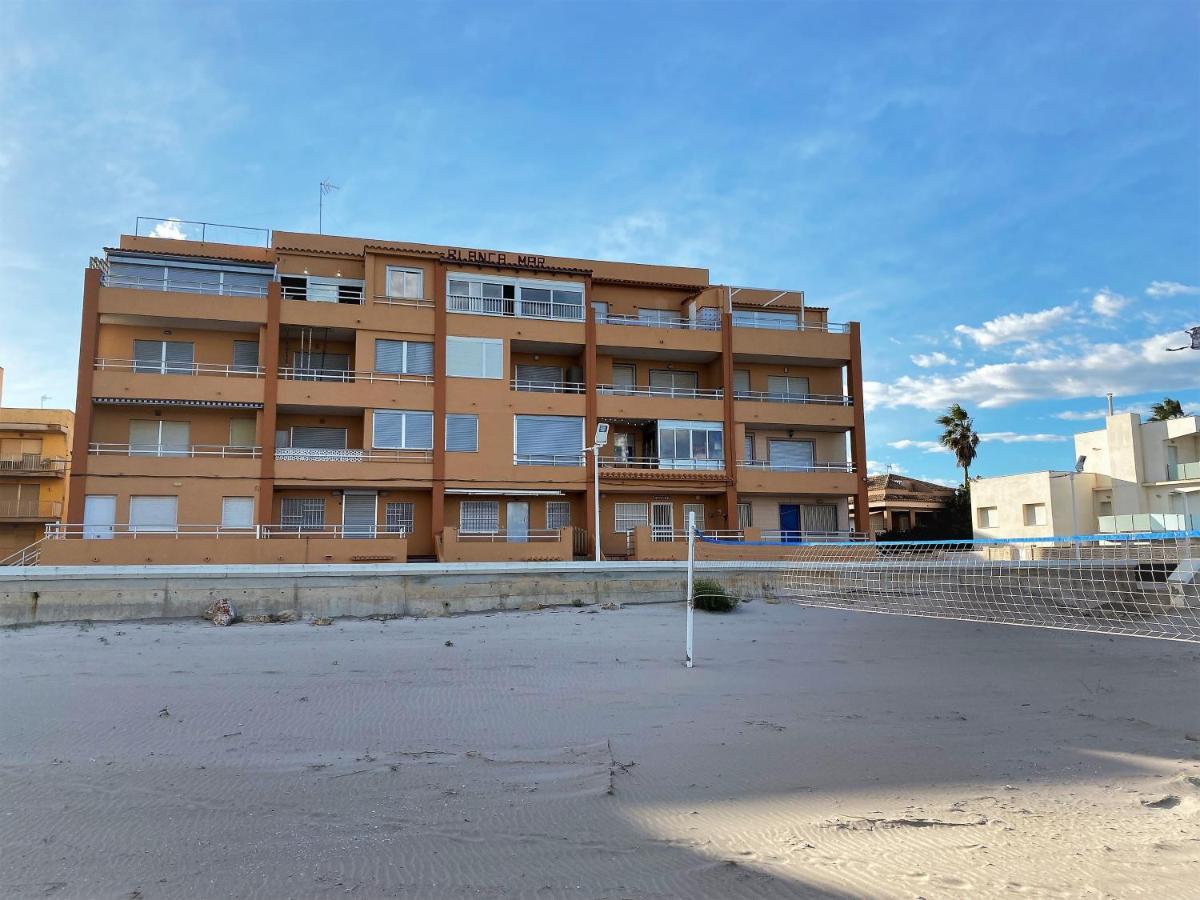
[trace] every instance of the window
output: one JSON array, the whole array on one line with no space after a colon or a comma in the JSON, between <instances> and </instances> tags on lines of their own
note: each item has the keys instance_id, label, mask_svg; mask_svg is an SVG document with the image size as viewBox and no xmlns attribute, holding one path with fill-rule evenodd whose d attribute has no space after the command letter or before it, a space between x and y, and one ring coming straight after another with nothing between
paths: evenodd
<instances>
[{"instance_id":1,"label":"window","mask_svg":"<svg viewBox=\"0 0 1200 900\"><path fill-rule=\"evenodd\" d=\"M258 371L259 355L259 343L255 341L234 340L233 344L232 361L232 370L236 372L254 372Z\"/></svg>"},{"instance_id":2,"label":"window","mask_svg":"<svg viewBox=\"0 0 1200 900\"><path fill-rule=\"evenodd\" d=\"M772 399L781 399L800 398L809 394L809 379L805 377L772 375L768 379L768 391Z\"/></svg>"},{"instance_id":3,"label":"window","mask_svg":"<svg viewBox=\"0 0 1200 900\"><path fill-rule=\"evenodd\" d=\"M744 310L734 309L732 315L732 322L735 327L743 327L785 330L796 330L799 325L799 319L797 313L773 312L754 310Z\"/></svg>"},{"instance_id":4,"label":"window","mask_svg":"<svg viewBox=\"0 0 1200 900\"><path fill-rule=\"evenodd\" d=\"M446 376L503 379L503 339L472 338L447 336Z\"/></svg>"},{"instance_id":5,"label":"window","mask_svg":"<svg viewBox=\"0 0 1200 900\"><path fill-rule=\"evenodd\" d=\"M837 510L836 506L824 504L811 504L802 506L801 510L803 519L802 529L807 532L829 534L837 531Z\"/></svg>"},{"instance_id":6,"label":"window","mask_svg":"<svg viewBox=\"0 0 1200 900\"><path fill-rule=\"evenodd\" d=\"M593 301L592 305L597 323L602 323L606 321L609 313L609 306L608 302L598 301Z\"/></svg>"},{"instance_id":7,"label":"window","mask_svg":"<svg viewBox=\"0 0 1200 900\"><path fill-rule=\"evenodd\" d=\"M791 471L807 471L813 468L815 453L815 443L810 440L778 440L770 439L768 443L768 458L770 468Z\"/></svg>"},{"instance_id":8,"label":"window","mask_svg":"<svg viewBox=\"0 0 1200 900\"><path fill-rule=\"evenodd\" d=\"M571 503L566 501L546 501L546 529L551 530L557 530L571 525Z\"/></svg>"},{"instance_id":9,"label":"window","mask_svg":"<svg viewBox=\"0 0 1200 900\"><path fill-rule=\"evenodd\" d=\"M998 526L998 512L997 507L980 507L977 512L977 520L979 528L993 528Z\"/></svg>"},{"instance_id":10,"label":"window","mask_svg":"<svg viewBox=\"0 0 1200 900\"><path fill-rule=\"evenodd\" d=\"M615 507L615 531L619 533L623 532L627 534L637 527L649 526L649 507L647 503L616 502Z\"/></svg>"},{"instance_id":11,"label":"window","mask_svg":"<svg viewBox=\"0 0 1200 900\"><path fill-rule=\"evenodd\" d=\"M641 322L650 325L670 325L680 323L682 319L681 315L676 311L657 309L639 309L637 318Z\"/></svg>"},{"instance_id":12,"label":"window","mask_svg":"<svg viewBox=\"0 0 1200 900\"><path fill-rule=\"evenodd\" d=\"M750 391L750 370L735 370L733 372L733 388L735 393L735 397L740 394L744 394Z\"/></svg>"},{"instance_id":13,"label":"window","mask_svg":"<svg viewBox=\"0 0 1200 900\"><path fill-rule=\"evenodd\" d=\"M722 424L717 422L661 420L658 425L659 468L692 469L713 469L722 468L724 461Z\"/></svg>"},{"instance_id":14,"label":"window","mask_svg":"<svg viewBox=\"0 0 1200 900\"><path fill-rule=\"evenodd\" d=\"M465 500L460 503L459 529L461 533L495 533L499 531L499 501L471 501Z\"/></svg>"},{"instance_id":15,"label":"window","mask_svg":"<svg viewBox=\"0 0 1200 900\"><path fill-rule=\"evenodd\" d=\"M414 513L414 504L410 502L388 502L385 508L385 532L396 534L409 534L413 533Z\"/></svg>"},{"instance_id":16,"label":"window","mask_svg":"<svg viewBox=\"0 0 1200 900\"><path fill-rule=\"evenodd\" d=\"M141 373L178 374L194 374L194 342L134 340L134 371Z\"/></svg>"},{"instance_id":17,"label":"window","mask_svg":"<svg viewBox=\"0 0 1200 900\"><path fill-rule=\"evenodd\" d=\"M583 417L518 415L514 417L514 444L515 462L519 465L556 465L577 466L583 464Z\"/></svg>"},{"instance_id":18,"label":"window","mask_svg":"<svg viewBox=\"0 0 1200 900\"><path fill-rule=\"evenodd\" d=\"M744 529L752 527L752 508L750 503L737 503L738 529Z\"/></svg>"},{"instance_id":19,"label":"window","mask_svg":"<svg viewBox=\"0 0 1200 900\"><path fill-rule=\"evenodd\" d=\"M324 380L343 381L347 380L346 372L350 372L349 355L345 353L335 353L322 351L296 351L293 356L293 364L297 380Z\"/></svg>"},{"instance_id":20,"label":"window","mask_svg":"<svg viewBox=\"0 0 1200 900\"><path fill-rule=\"evenodd\" d=\"M682 508L683 516L682 522L685 529L689 526L691 513L695 513L695 522L696 528L703 532L705 525L706 516L704 503L685 503Z\"/></svg>"},{"instance_id":21,"label":"window","mask_svg":"<svg viewBox=\"0 0 1200 900\"><path fill-rule=\"evenodd\" d=\"M129 519L129 529L134 532L173 532L177 530L177 512L178 500L177 496L134 496L130 498Z\"/></svg>"},{"instance_id":22,"label":"window","mask_svg":"<svg viewBox=\"0 0 1200 900\"><path fill-rule=\"evenodd\" d=\"M248 529L254 527L253 516L253 497L223 497L222 503L221 528L229 528Z\"/></svg>"},{"instance_id":23,"label":"window","mask_svg":"<svg viewBox=\"0 0 1200 900\"><path fill-rule=\"evenodd\" d=\"M433 345L429 342L401 341L384 339L375 339L375 371L379 373L429 375L433 373Z\"/></svg>"},{"instance_id":24,"label":"window","mask_svg":"<svg viewBox=\"0 0 1200 900\"><path fill-rule=\"evenodd\" d=\"M424 295L423 282L423 271L420 269L389 266L386 271L386 294L389 299L423 299Z\"/></svg>"},{"instance_id":25,"label":"window","mask_svg":"<svg viewBox=\"0 0 1200 900\"><path fill-rule=\"evenodd\" d=\"M374 410L373 415L373 444L374 448L413 450L433 450L433 412L390 410Z\"/></svg>"},{"instance_id":26,"label":"window","mask_svg":"<svg viewBox=\"0 0 1200 900\"><path fill-rule=\"evenodd\" d=\"M631 364L614 364L612 368L612 375L615 394L625 394L632 393L636 386L636 366Z\"/></svg>"},{"instance_id":27,"label":"window","mask_svg":"<svg viewBox=\"0 0 1200 900\"><path fill-rule=\"evenodd\" d=\"M651 393L670 396L689 396L694 394L698 387L698 373L689 371L659 370L652 369L649 373L649 385L651 389Z\"/></svg>"},{"instance_id":28,"label":"window","mask_svg":"<svg viewBox=\"0 0 1200 900\"><path fill-rule=\"evenodd\" d=\"M129 456L188 456L190 449L190 423L155 419L151 420L130 420L129 425Z\"/></svg>"},{"instance_id":29,"label":"window","mask_svg":"<svg viewBox=\"0 0 1200 900\"><path fill-rule=\"evenodd\" d=\"M454 273L447 278L447 307L449 311L537 318L549 318L581 321L584 317L583 286L568 282L526 280L489 276L485 277Z\"/></svg>"},{"instance_id":30,"label":"window","mask_svg":"<svg viewBox=\"0 0 1200 900\"><path fill-rule=\"evenodd\" d=\"M1111 500L1100 500L1098 506L1098 516L1111 516L1113 513L1113 505Z\"/></svg>"},{"instance_id":31,"label":"window","mask_svg":"<svg viewBox=\"0 0 1200 900\"><path fill-rule=\"evenodd\" d=\"M1023 518L1025 526L1041 526L1047 523L1046 508L1044 503L1023 504Z\"/></svg>"},{"instance_id":32,"label":"window","mask_svg":"<svg viewBox=\"0 0 1200 900\"><path fill-rule=\"evenodd\" d=\"M447 414L446 419L446 450L450 452L478 452L478 417L473 414Z\"/></svg>"},{"instance_id":33,"label":"window","mask_svg":"<svg viewBox=\"0 0 1200 900\"><path fill-rule=\"evenodd\" d=\"M210 263L173 260L166 266L160 260L132 257L109 256L109 266L105 281L108 286L150 290L161 290L234 296L264 296L272 276L272 271L248 267L229 266L217 268Z\"/></svg>"},{"instance_id":34,"label":"window","mask_svg":"<svg viewBox=\"0 0 1200 900\"><path fill-rule=\"evenodd\" d=\"M229 447L256 447L256 420L252 418L234 418L230 419Z\"/></svg>"},{"instance_id":35,"label":"window","mask_svg":"<svg viewBox=\"0 0 1200 900\"><path fill-rule=\"evenodd\" d=\"M291 429L290 440L290 446L295 448L321 450L346 449L347 445L347 429L343 428L312 426L296 426Z\"/></svg>"},{"instance_id":36,"label":"window","mask_svg":"<svg viewBox=\"0 0 1200 900\"><path fill-rule=\"evenodd\" d=\"M755 442L753 433L747 433L744 439L743 461L753 461L755 458Z\"/></svg>"},{"instance_id":37,"label":"window","mask_svg":"<svg viewBox=\"0 0 1200 900\"><path fill-rule=\"evenodd\" d=\"M303 498L285 497L281 501L280 525L300 531L320 531L324 529L325 523L325 500L321 498Z\"/></svg>"},{"instance_id":38,"label":"window","mask_svg":"<svg viewBox=\"0 0 1200 900\"><path fill-rule=\"evenodd\" d=\"M283 300L306 300L312 302L327 302L360 305L363 301L364 282L362 280L288 275L280 275L280 281Z\"/></svg>"}]
</instances>

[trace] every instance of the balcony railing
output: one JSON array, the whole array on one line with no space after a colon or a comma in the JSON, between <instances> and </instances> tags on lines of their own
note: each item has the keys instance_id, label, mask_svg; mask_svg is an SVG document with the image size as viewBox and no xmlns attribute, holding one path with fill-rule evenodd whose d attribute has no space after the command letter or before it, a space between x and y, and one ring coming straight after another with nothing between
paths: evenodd
<instances>
[{"instance_id":1,"label":"balcony railing","mask_svg":"<svg viewBox=\"0 0 1200 900\"><path fill-rule=\"evenodd\" d=\"M772 330L795 331L813 331L831 333L849 333L850 327L849 323L807 322L800 320L794 322L779 318L778 314L769 311L741 310L733 311L734 327Z\"/></svg>"},{"instance_id":2,"label":"balcony railing","mask_svg":"<svg viewBox=\"0 0 1200 900\"><path fill-rule=\"evenodd\" d=\"M742 390L734 390L734 399L762 402L813 404L844 406L850 406L854 403L850 396L840 395L814 394L800 394L781 392Z\"/></svg>"},{"instance_id":3,"label":"balcony railing","mask_svg":"<svg viewBox=\"0 0 1200 900\"><path fill-rule=\"evenodd\" d=\"M582 451L578 453L562 454L514 454L513 460L515 465L557 466L566 467L583 466L585 455Z\"/></svg>"},{"instance_id":4,"label":"balcony railing","mask_svg":"<svg viewBox=\"0 0 1200 900\"><path fill-rule=\"evenodd\" d=\"M703 319L692 320L685 318L644 318L634 315L608 314L598 314L596 318L597 324L603 324L642 327L680 329L702 331L719 331L721 327L719 320L715 321Z\"/></svg>"},{"instance_id":5,"label":"balcony railing","mask_svg":"<svg viewBox=\"0 0 1200 900\"><path fill-rule=\"evenodd\" d=\"M597 386L597 393L602 395L623 396L636 396L699 399L722 399L724 390L720 388L710 389L641 386L602 384Z\"/></svg>"},{"instance_id":6,"label":"balcony railing","mask_svg":"<svg viewBox=\"0 0 1200 900\"><path fill-rule=\"evenodd\" d=\"M1200 513L1193 513L1187 516L1181 513L1175 514L1163 513L1161 514L1139 514L1102 516L1098 517L1098 531L1103 534L1122 533L1142 533L1187 531L1200 530Z\"/></svg>"},{"instance_id":7,"label":"balcony railing","mask_svg":"<svg viewBox=\"0 0 1200 900\"><path fill-rule=\"evenodd\" d=\"M446 309L451 312L550 320L582 322L584 318L584 307L580 305L550 301L479 297L449 294L446 299Z\"/></svg>"},{"instance_id":8,"label":"balcony railing","mask_svg":"<svg viewBox=\"0 0 1200 900\"><path fill-rule=\"evenodd\" d=\"M361 305L364 301L364 286L360 284L319 284L295 285L287 284L281 285L281 295L283 300L322 302L334 304Z\"/></svg>"},{"instance_id":9,"label":"balcony railing","mask_svg":"<svg viewBox=\"0 0 1200 900\"><path fill-rule=\"evenodd\" d=\"M528 529L524 531L514 531L499 529L494 531L465 532L460 529L457 533L457 539L461 542L489 542L514 543L537 542L557 542L563 537L559 529Z\"/></svg>"},{"instance_id":10,"label":"balcony railing","mask_svg":"<svg viewBox=\"0 0 1200 900\"><path fill-rule=\"evenodd\" d=\"M66 469L67 460L58 458L44 458L34 453L16 457L0 457L0 475L7 472L20 473L47 473L60 472Z\"/></svg>"},{"instance_id":11,"label":"balcony railing","mask_svg":"<svg viewBox=\"0 0 1200 900\"><path fill-rule=\"evenodd\" d=\"M549 382L514 379L509 382L512 390L525 392L581 394L585 392L586 388L584 384L576 382Z\"/></svg>"},{"instance_id":12,"label":"balcony railing","mask_svg":"<svg viewBox=\"0 0 1200 900\"><path fill-rule=\"evenodd\" d=\"M403 538L409 533L405 528L390 526L292 525L278 524L240 527L208 524L179 524L164 526L146 526L123 523L111 524L55 524L47 525L45 538L53 540L78 539L105 539L172 536L176 538L203 537L238 539L253 538L263 539L300 538Z\"/></svg>"},{"instance_id":13,"label":"balcony railing","mask_svg":"<svg viewBox=\"0 0 1200 900\"><path fill-rule=\"evenodd\" d=\"M377 295L372 298L375 304L393 306L402 306L420 308L433 308L436 302L431 298L394 297L385 295Z\"/></svg>"},{"instance_id":14,"label":"balcony railing","mask_svg":"<svg viewBox=\"0 0 1200 900\"><path fill-rule=\"evenodd\" d=\"M407 537L411 531L403 526L377 525L307 525L271 524L258 527L258 537L265 539L294 538L346 538L357 539L398 538Z\"/></svg>"},{"instance_id":15,"label":"balcony railing","mask_svg":"<svg viewBox=\"0 0 1200 900\"><path fill-rule=\"evenodd\" d=\"M413 374L387 373L290 367L281 367L278 371L279 378L284 380L356 383L410 383L431 384L434 380L432 374Z\"/></svg>"},{"instance_id":16,"label":"balcony railing","mask_svg":"<svg viewBox=\"0 0 1200 900\"><path fill-rule=\"evenodd\" d=\"M738 467L771 471L790 472L844 472L851 473L855 471L854 464L850 462L832 461L815 461L810 463L796 465L777 463L767 460L742 460L738 462Z\"/></svg>"},{"instance_id":17,"label":"balcony railing","mask_svg":"<svg viewBox=\"0 0 1200 900\"><path fill-rule=\"evenodd\" d=\"M224 377L239 377L260 378L264 376L264 369L260 366L187 362L153 362L124 359L99 358L95 361L94 368L100 370L132 371L139 374L204 375L214 375Z\"/></svg>"},{"instance_id":18,"label":"balcony railing","mask_svg":"<svg viewBox=\"0 0 1200 900\"><path fill-rule=\"evenodd\" d=\"M18 500L14 501L0 501L0 519L40 519L59 517L62 511L62 503L58 501L31 501Z\"/></svg>"},{"instance_id":19,"label":"balcony railing","mask_svg":"<svg viewBox=\"0 0 1200 900\"><path fill-rule=\"evenodd\" d=\"M1168 465L1167 470L1167 480L1171 481L1200 479L1200 461L1180 463L1173 465Z\"/></svg>"},{"instance_id":20,"label":"balcony railing","mask_svg":"<svg viewBox=\"0 0 1200 900\"><path fill-rule=\"evenodd\" d=\"M170 457L188 457L257 459L261 457L261 446L194 445L178 446L154 444L93 442L89 444L89 455L100 455Z\"/></svg>"},{"instance_id":21,"label":"balcony railing","mask_svg":"<svg viewBox=\"0 0 1200 900\"><path fill-rule=\"evenodd\" d=\"M109 273L101 275L101 283L104 287L238 297L265 297L268 291L266 283L258 285L234 282L228 284L221 280L185 279L164 274L142 275ZM160 271L159 267L147 267L154 268L156 272Z\"/></svg>"},{"instance_id":22,"label":"balcony railing","mask_svg":"<svg viewBox=\"0 0 1200 900\"><path fill-rule=\"evenodd\" d=\"M281 461L353 463L362 462L427 462L432 460L432 450L361 449L355 448L343 449L282 447L275 449L275 459Z\"/></svg>"},{"instance_id":23,"label":"balcony railing","mask_svg":"<svg viewBox=\"0 0 1200 900\"><path fill-rule=\"evenodd\" d=\"M724 459L667 459L654 457L613 456L607 457L601 456L598 461L601 469L673 470L686 471L722 471L726 465Z\"/></svg>"},{"instance_id":24,"label":"balcony railing","mask_svg":"<svg viewBox=\"0 0 1200 900\"><path fill-rule=\"evenodd\" d=\"M786 530L763 530L760 535L763 541L790 543L821 543L859 541L865 542L870 540L870 536L866 532L848 531L808 531Z\"/></svg>"}]
</instances>

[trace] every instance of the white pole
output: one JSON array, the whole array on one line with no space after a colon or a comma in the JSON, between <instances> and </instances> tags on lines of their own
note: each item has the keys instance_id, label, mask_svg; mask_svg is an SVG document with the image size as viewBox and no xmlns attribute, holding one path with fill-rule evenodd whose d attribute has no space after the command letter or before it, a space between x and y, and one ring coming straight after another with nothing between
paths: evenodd
<instances>
[{"instance_id":1,"label":"white pole","mask_svg":"<svg viewBox=\"0 0 1200 900\"><path fill-rule=\"evenodd\" d=\"M688 522L687 549L686 606L686 667L693 668L693 635L694 601L693 597L694 581L694 549L695 527L695 511L689 511Z\"/></svg>"},{"instance_id":2,"label":"white pole","mask_svg":"<svg viewBox=\"0 0 1200 900\"><path fill-rule=\"evenodd\" d=\"M592 447L594 478L594 558L596 563L601 562L600 505L599 477L598 453L600 444Z\"/></svg>"},{"instance_id":3,"label":"white pole","mask_svg":"<svg viewBox=\"0 0 1200 900\"><path fill-rule=\"evenodd\" d=\"M1077 560L1081 558L1080 544L1078 540L1078 528L1076 502L1076 497L1074 481L1075 473L1070 473L1071 504L1072 516L1072 532L1075 539L1075 556Z\"/></svg>"}]
</instances>

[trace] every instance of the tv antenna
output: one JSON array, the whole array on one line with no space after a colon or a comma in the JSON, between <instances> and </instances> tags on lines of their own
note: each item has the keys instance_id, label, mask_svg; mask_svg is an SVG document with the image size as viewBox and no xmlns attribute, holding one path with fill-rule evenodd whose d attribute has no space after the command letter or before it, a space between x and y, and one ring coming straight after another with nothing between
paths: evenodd
<instances>
[{"instance_id":1,"label":"tv antenna","mask_svg":"<svg viewBox=\"0 0 1200 900\"><path fill-rule=\"evenodd\" d=\"M47 395L43 394L40 398L40 404L41 408L45 409L45 400L51 399L51 395Z\"/></svg>"},{"instance_id":2,"label":"tv antenna","mask_svg":"<svg viewBox=\"0 0 1200 900\"><path fill-rule=\"evenodd\" d=\"M325 196L334 191L340 190L340 186L333 184L330 180L326 179L320 182L319 213L319 224L318 233L323 234L323 203Z\"/></svg>"}]
</instances>

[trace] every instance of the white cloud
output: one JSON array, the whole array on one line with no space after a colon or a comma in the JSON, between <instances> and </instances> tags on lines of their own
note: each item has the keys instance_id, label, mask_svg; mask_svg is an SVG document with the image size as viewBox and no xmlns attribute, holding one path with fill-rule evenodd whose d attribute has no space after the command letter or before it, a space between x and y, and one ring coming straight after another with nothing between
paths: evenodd
<instances>
[{"instance_id":1,"label":"white cloud","mask_svg":"<svg viewBox=\"0 0 1200 900\"><path fill-rule=\"evenodd\" d=\"M906 470L897 464L868 460L867 465L867 474L870 476L886 474L904 474Z\"/></svg>"},{"instance_id":2,"label":"white cloud","mask_svg":"<svg viewBox=\"0 0 1200 900\"><path fill-rule=\"evenodd\" d=\"M1093 410L1079 411L1066 411L1054 414L1054 418L1066 421L1085 421L1100 420L1107 417L1107 408L1102 408ZM1114 408L1114 414L1137 413L1144 413L1147 409L1136 407Z\"/></svg>"},{"instance_id":3,"label":"white cloud","mask_svg":"<svg viewBox=\"0 0 1200 900\"><path fill-rule=\"evenodd\" d=\"M915 476L919 480L928 482L950 488L956 488L961 487L961 480L949 479L939 477L921 476Z\"/></svg>"},{"instance_id":4,"label":"white cloud","mask_svg":"<svg viewBox=\"0 0 1200 900\"><path fill-rule=\"evenodd\" d=\"M919 367L924 368L939 366L956 365L957 360L940 351L936 351L928 354L915 354L910 357L911 361Z\"/></svg>"},{"instance_id":5,"label":"white cloud","mask_svg":"<svg viewBox=\"0 0 1200 900\"><path fill-rule=\"evenodd\" d=\"M177 218L169 218L157 223L151 231L149 237L162 238L176 240L185 240L186 236L180 225L181 220Z\"/></svg>"},{"instance_id":6,"label":"white cloud","mask_svg":"<svg viewBox=\"0 0 1200 900\"><path fill-rule=\"evenodd\" d=\"M1200 286L1193 286L1171 281L1159 281L1155 280L1145 290L1146 294L1153 297L1171 297L1179 295L1195 295L1200 294Z\"/></svg>"},{"instance_id":7,"label":"white cloud","mask_svg":"<svg viewBox=\"0 0 1200 900\"><path fill-rule=\"evenodd\" d=\"M864 398L868 408L909 406L937 411L955 402L987 408L997 408L1028 400L1043 400L1051 398L1098 397L1112 390L1127 395L1186 389L1195 386L1195 362L1186 354L1166 351L1178 339L1169 333L1122 343L1080 343L1077 348L1044 358L984 365L956 375L903 376L894 383L864 382Z\"/></svg>"},{"instance_id":8,"label":"white cloud","mask_svg":"<svg viewBox=\"0 0 1200 900\"><path fill-rule=\"evenodd\" d=\"M1005 431L1007 432L980 433L980 442L998 442L1007 444L1016 443L1037 443L1064 442L1070 440L1072 436L1044 433L1024 434Z\"/></svg>"},{"instance_id":9,"label":"white cloud","mask_svg":"<svg viewBox=\"0 0 1200 900\"><path fill-rule=\"evenodd\" d=\"M1010 313L988 321L977 327L957 325L954 331L969 337L982 347L987 348L1014 341L1026 341L1067 321L1075 311L1075 306L1059 306L1035 312L1022 314Z\"/></svg>"},{"instance_id":10,"label":"white cloud","mask_svg":"<svg viewBox=\"0 0 1200 900\"><path fill-rule=\"evenodd\" d=\"M947 448L943 447L939 442L926 440L901 439L893 442L889 442L888 446L898 449L919 449L928 453L949 452Z\"/></svg>"},{"instance_id":11,"label":"white cloud","mask_svg":"<svg viewBox=\"0 0 1200 900\"><path fill-rule=\"evenodd\" d=\"M1105 289L1096 293L1092 300L1092 310L1099 315L1110 318L1118 315L1132 301L1123 296Z\"/></svg>"}]
</instances>

